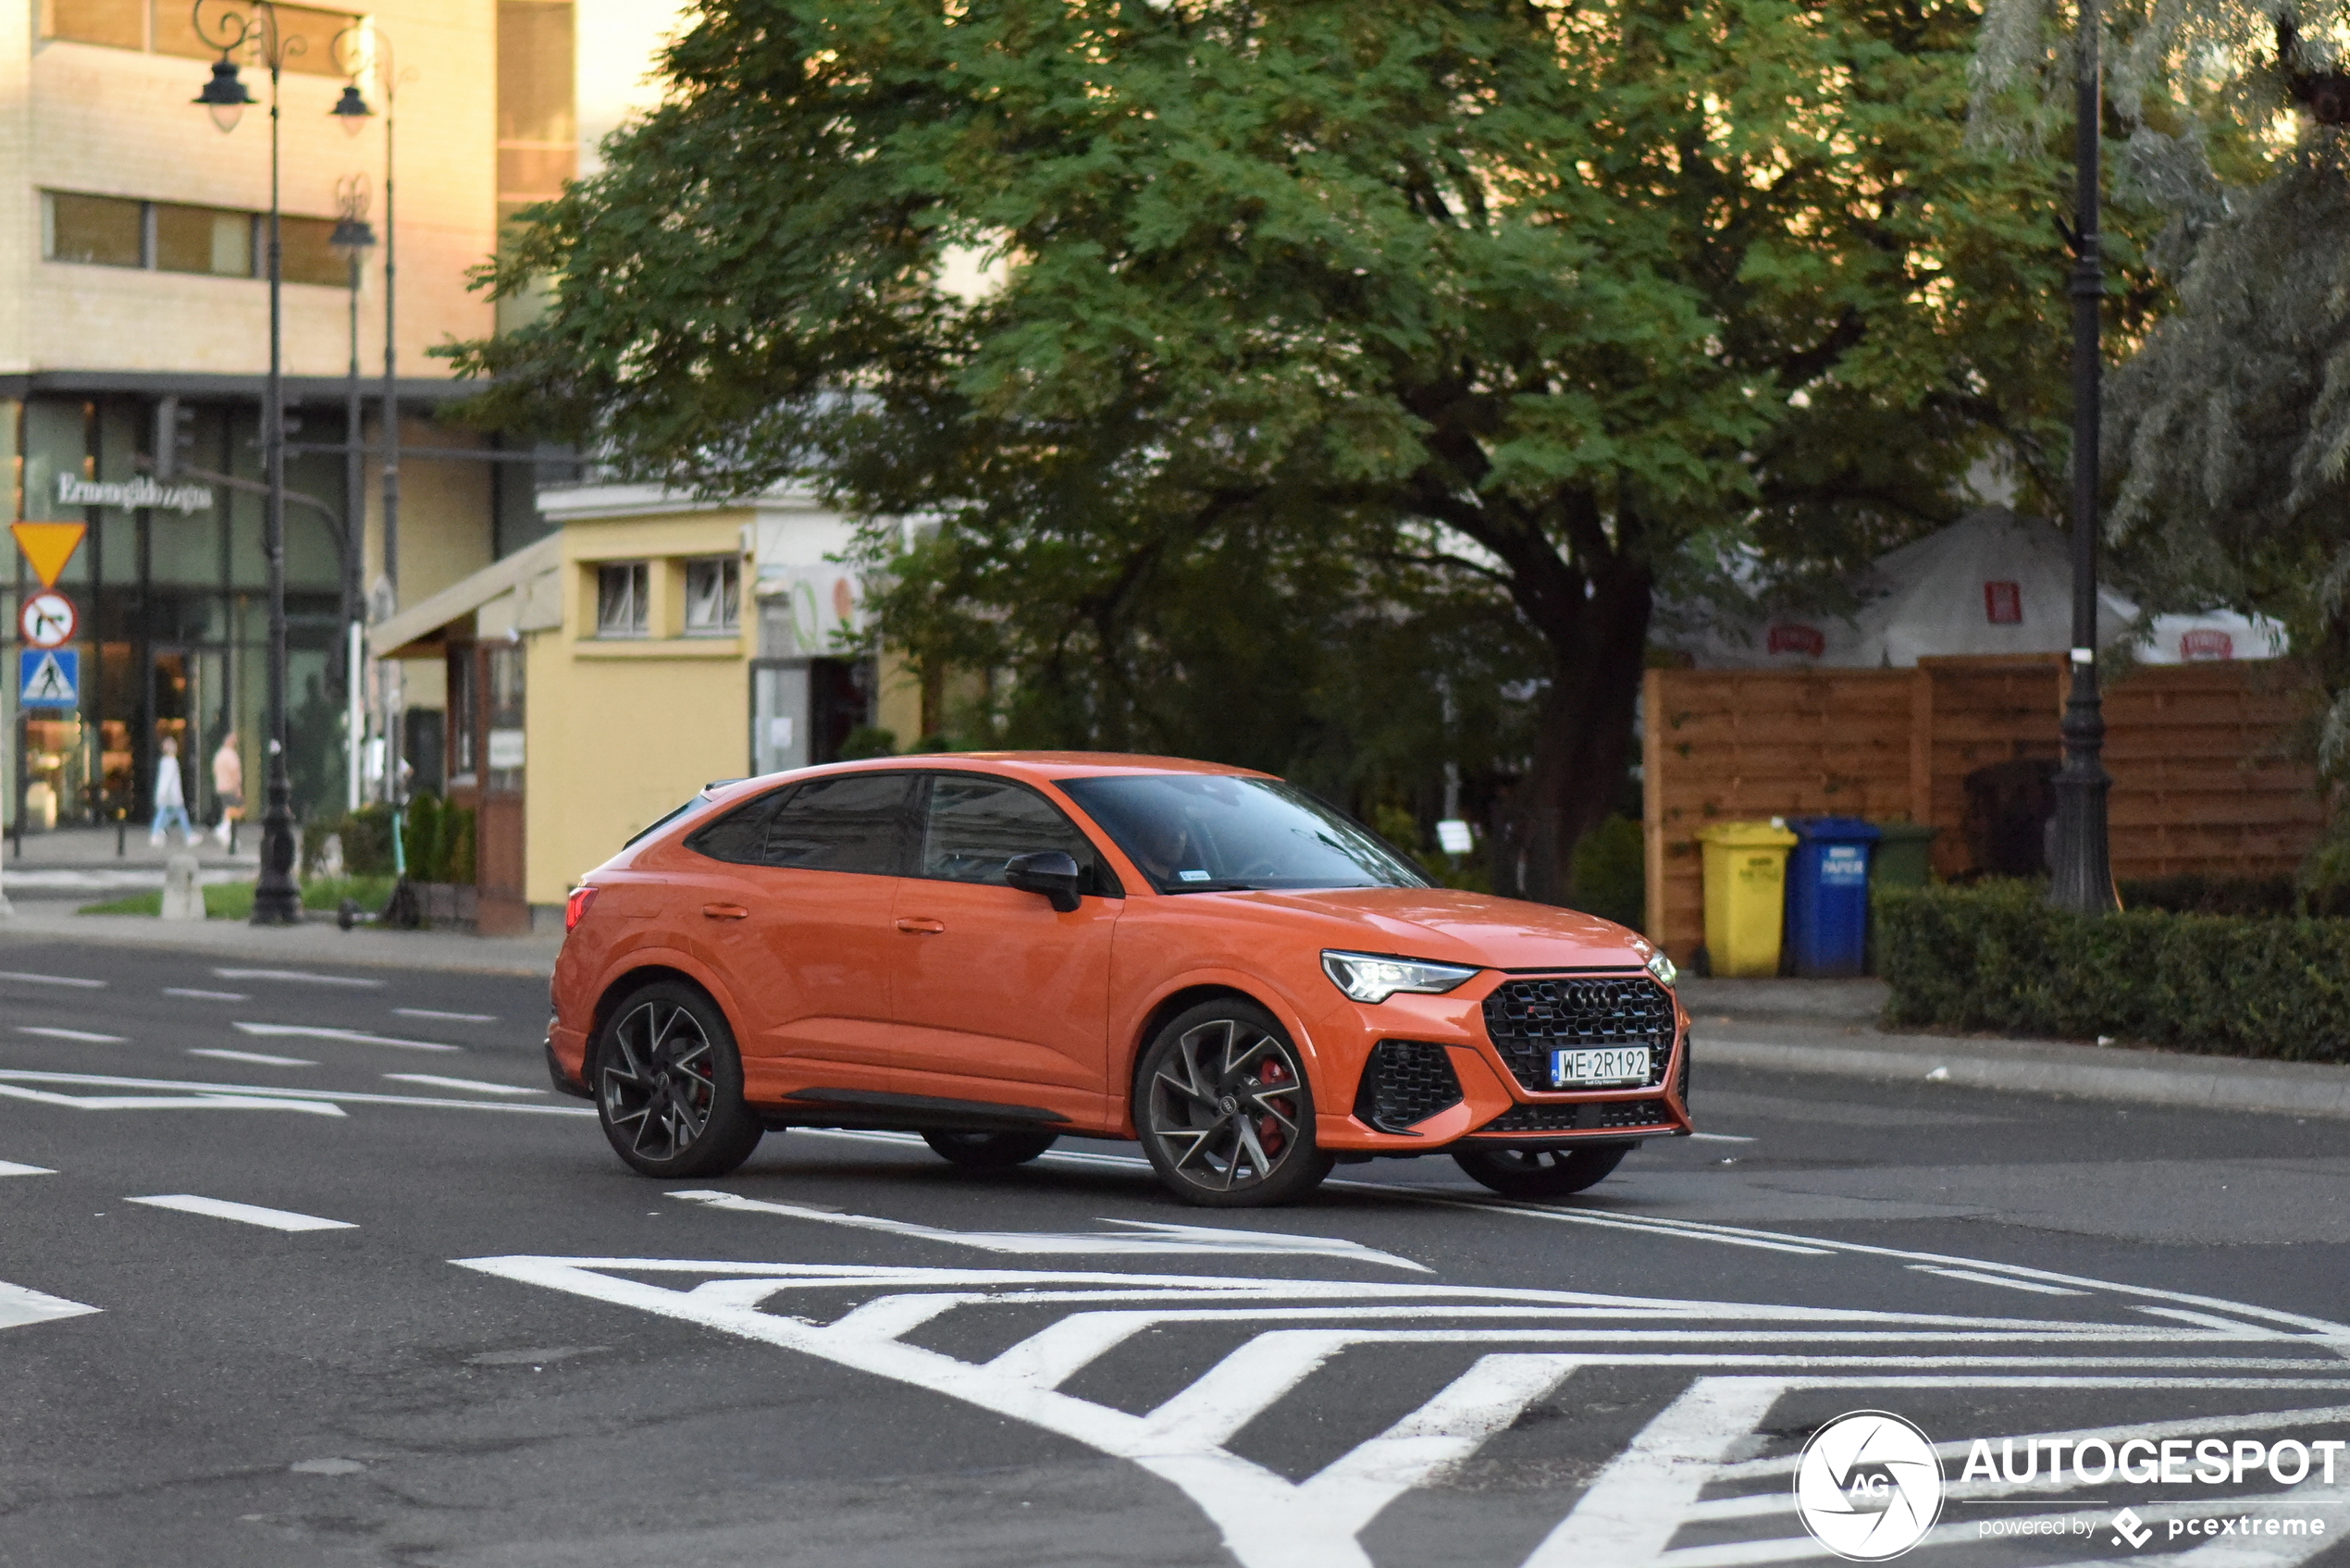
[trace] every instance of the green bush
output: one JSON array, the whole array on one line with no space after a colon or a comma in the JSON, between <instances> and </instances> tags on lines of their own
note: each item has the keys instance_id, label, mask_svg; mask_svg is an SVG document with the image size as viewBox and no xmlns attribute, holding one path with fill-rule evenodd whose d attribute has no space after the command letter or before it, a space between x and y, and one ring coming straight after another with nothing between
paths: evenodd
<instances>
[{"instance_id":1,"label":"green bush","mask_svg":"<svg viewBox=\"0 0 2350 1568\"><path fill-rule=\"evenodd\" d=\"M353 877L389 876L392 873L391 812L388 805L372 805L308 825L303 833L303 850L314 872L328 836L340 835L345 872Z\"/></svg>"},{"instance_id":2,"label":"green bush","mask_svg":"<svg viewBox=\"0 0 2350 1568\"><path fill-rule=\"evenodd\" d=\"M1879 970L1892 989L1888 1021L2063 1038L2108 1036L2208 1053L2350 1063L2350 920L2190 914L2138 908L2096 919L2052 909L2036 883L1986 883L1969 888L1882 889L1876 895Z\"/></svg>"},{"instance_id":3,"label":"green bush","mask_svg":"<svg viewBox=\"0 0 2350 1568\"><path fill-rule=\"evenodd\" d=\"M1619 815L1609 819L1578 843L1576 855L1577 907L1637 931L1645 929L1646 883L1643 829L1639 820Z\"/></svg>"}]
</instances>

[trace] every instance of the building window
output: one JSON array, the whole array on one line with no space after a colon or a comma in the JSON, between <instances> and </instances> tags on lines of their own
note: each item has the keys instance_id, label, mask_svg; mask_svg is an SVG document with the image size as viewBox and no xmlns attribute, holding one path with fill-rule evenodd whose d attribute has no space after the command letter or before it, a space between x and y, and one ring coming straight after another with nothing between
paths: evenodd
<instances>
[{"instance_id":1,"label":"building window","mask_svg":"<svg viewBox=\"0 0 2350 1568\"><path fill-rule=\"evenodd\" d=\"M604 564L598 568L598 596L597 636L604 637L647 636L649 618L649 563L637 562Z\"/></svg>"},{"instance_id":2,"label":"building window","mask_svg":"<svg viewBox=\"0 0 2350 1568\"><path fill-rule=\"evenodd\" d=\"M266 278L266 217L255 212L46 191L43 192L43 255L48 260L246 278ZM335 225L330 219L280 215L281 274L286 282L348 288L349 264L333 254L329 241Z\"/></svg>"},{"instance_id":3,"label":"building window","mask_svg":"<svg viewBox=\"0 0 2350 1568\"><path fill-rule=\"evenodd\" d=\"M686 564L686 596L685 632L690 636L727 636L740 631L740 561L737 557L689 561Z\"/></svg>"},{"instance_id":4,"label":"building window","mask_svg":"<svg viewBox=\"0 0 2350 1568\"><path fill-rule=\"evenodd\" d=\"M209 60L218 57L219 51L198 37L188 0L39 0L42 37ZM336 38L358 21L353 14L285 3L274 6L282 37L301 40L301 47L287 49L283 68L289 72L340 78L348 74L337 58Z\"/></svg>"},{"instance_id":5,"label":"building window","mask_svg":"<svg viewBox=\"0 0 2350 1568\"><path fill-rule=\"evenodd\" d=\"M59 192L43 192L43 253L49 260L139 268L145 265L143 203L130 200Z\"/></svg>"}]
</instances>

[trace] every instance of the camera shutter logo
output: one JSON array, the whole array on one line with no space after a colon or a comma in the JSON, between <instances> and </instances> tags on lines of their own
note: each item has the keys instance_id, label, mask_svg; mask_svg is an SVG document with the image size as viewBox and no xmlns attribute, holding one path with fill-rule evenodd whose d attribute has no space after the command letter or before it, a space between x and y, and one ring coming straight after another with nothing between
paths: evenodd
<instances>
[{"instance_id":1,"label":"camera shutter logo","mask_svg":"<svg viewBox=\"0 0 2350 1568\"><path fill-rule=\"evenodd\" d=\"M1800 1455L1795 1482L1797 1510L1809 1532L1833 1553L1851 1561L1878 1562L1897 1557L1918 1544L1936 1522L1943 1500L1943 1475L1932 1443L1919 1428L1900 1417L1883 1412L1861 1411L1839 1416L1816 1431Z\"/></svg>"}]
</instances>

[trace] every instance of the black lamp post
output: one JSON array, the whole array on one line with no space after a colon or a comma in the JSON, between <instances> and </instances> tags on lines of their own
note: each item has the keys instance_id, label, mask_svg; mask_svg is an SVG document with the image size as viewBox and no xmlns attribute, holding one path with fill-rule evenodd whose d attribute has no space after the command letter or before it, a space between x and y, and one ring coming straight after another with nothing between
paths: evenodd
<instances>
[{"instance_id":1,"label":"black lamp post","mask_svg":"<svg viewBox=\"0 0 2350 1568\"><path fill-rule=\"evenodd\" d=\"M2054 782L2056 807L2049 899L2059 908L2100 915L2118 907L2109 862L2108 801L2110 779L2100 759L2105 732L2096 671L2101 382L2100 328L2104 290L2100 233L2101 143L2100 20L2095 0L2080 0L2076 65L2076 258L2069 289L2073 305L2073 599L2070 658L2071 689L2060 727L2065 760Z\"/></svg>"},{"instance_id":2,"label":"black lamp post","mask_svg":"<svg viewBox=\"0 0 2350 1568\"><path fill-rule=\"evenodd\" d=\"M375 233L365 220L369 196L367 177L363 173L342 177L337 183L339 216L328 241L331 252L345 261L349 270L349 358L346 393L343 585L343 601L347 673L346 711L349 717L347 809L355 812L361 805L361 754L364 739L363 673L365 513L359 319L359 298L363 261L375 243Z\"/></svg>"},{"instance_id":3,"label":"black lamp post","mask_svg":"<svg viewBox=\"0 0 2350 1568\"><path fill-rule=\"evenodd\" d=\"M224 134L233 130L245 105L255 102L241 81L233 55L252 44L270 74L270 181L266 253L270 349L261 426L266 475L265 546L269 579L266 795L261 855L252 920L256 925L296 925L302 918L300 891L293 875L294 842L288 759L287 683L288 668L284 528L285 482L279 84L286 58L306 51L303 38L285 35L272 0L243 0L243 10L220 5L215 27L206 27L205 9L216 0L194 0L192 21L200 41L222 53L198 99Z\"/></svg>"}]
</instances>

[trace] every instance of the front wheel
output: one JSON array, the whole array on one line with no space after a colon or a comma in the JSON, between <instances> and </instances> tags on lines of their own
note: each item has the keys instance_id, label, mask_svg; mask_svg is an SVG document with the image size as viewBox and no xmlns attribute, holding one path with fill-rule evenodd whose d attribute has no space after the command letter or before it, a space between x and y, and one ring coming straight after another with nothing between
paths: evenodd
<instances>
[{"instance_id":1,"label":"front wheel","mask_svg":"<svg viewBox=\"0 0 2350 1568\"><path fill-rule=\"evenodd\" d=\"M1240 1000L1218 1000L1188 1009L1163 1028L1144 1053L1136 1074L1136 1122L1144 1152L1162 1183L1183 1203L1203 1206L1234 1207L1279 1204L1305 1196L1322 1181L1336 1161L1315 1144L1313 1098L1301 1059L1276 1020L1261 1008Z\"/></svg>"},{"instance_id":2,"label":"front wheel","mask_svg":"<svg viewBox=\"0 0 2350 1568\"><path fill-rule=\"evenodd\" d=\"M1634 1145L1616 1142L1538 1150L1455 1146L1450 1154L1462 1171L1479 1183L1504 1196L1537 1199L1563 1197L1585 1191L1610 1175Z\"/></svg>"},{"instance_id":3,"label":"front wheel","mask_svg":"<svg viewBox=\"0 0 2350 1568\"><path fill-rule=\"evenodd\" d=\"M700 990L676 982L660 982L637 992L617 1008L598 1038L592 1081L600 1124L622 1161L644 1175L665 1179L723 1176L741 1166L760 1142L764 1128L744 1103L742 1068L730 1029L721 1010Z\"/></svg>"},{"instance_id":4,"label":"front wheel","mask_svg":"<svg viewBox=\"0 0 2350 1568\"><path fill-rule=\"evenodd\" d=\"M1058 1139L1055 1133L952 1131L925 1131L921 1135L925 1142L941 1157L966 1169L998 1170L1010 1168L1035 1159L1050 1149Z\"/></svg>"}]
</instances>

